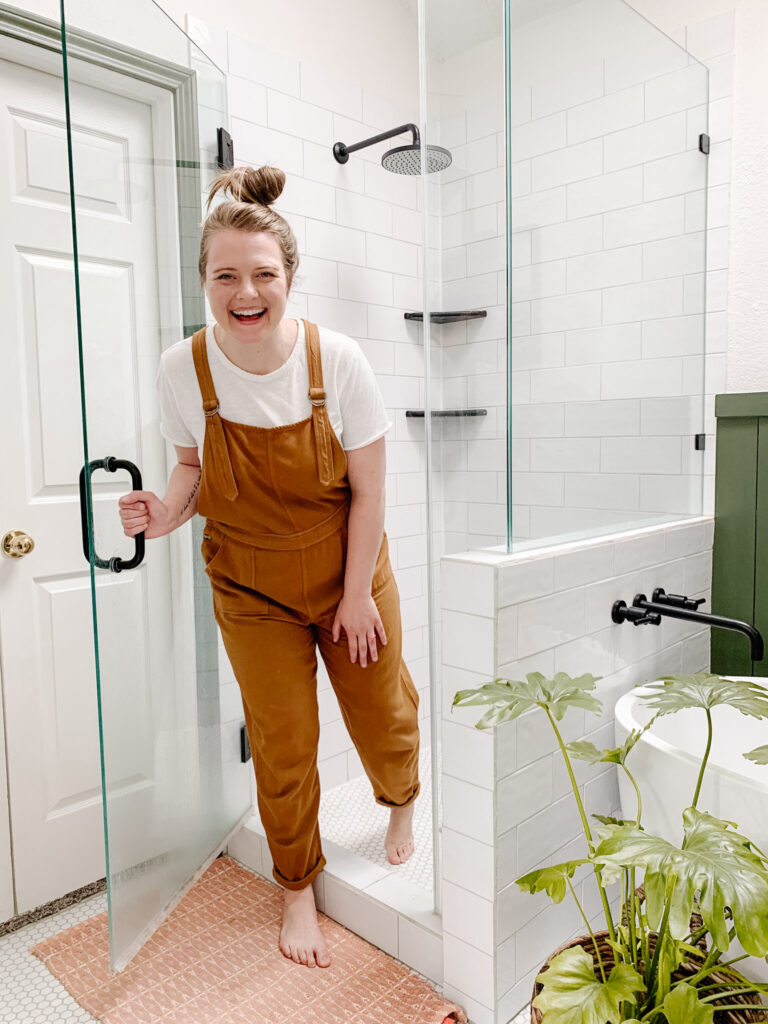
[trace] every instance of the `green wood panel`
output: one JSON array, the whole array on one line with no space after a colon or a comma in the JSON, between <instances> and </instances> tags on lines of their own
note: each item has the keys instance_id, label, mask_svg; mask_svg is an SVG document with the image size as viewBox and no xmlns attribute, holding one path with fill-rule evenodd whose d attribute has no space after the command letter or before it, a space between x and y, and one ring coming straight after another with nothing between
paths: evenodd
<instances>
[{"instance_id":1,"label":"green wood panel","mask_svg":"<svg viewBox=\"0 0 768 1024\"><path fill-rule=\"evenodd\" d=\"M768 644L768 579L765 574L768 567L768 418L762 416L758 421L757 462L757 496L755 530L756 535L754 583L755 597L753 621L762 634L764 641ZM762 662L754 662L753 667L753 675L768 676L768 661L764 658Z\"/></svg>"},{"instance_id":2,"label":"green wood panel","mask_svg":"<svg viewBox=\"0 0 768 1024\"><path fill-rule=\"evenodd\" d=\"M726 417L768 417L768 392L759 392L757 393L743 393L721 394L716 396L715 410L717 418Z\"/></svg>"},{"instance_id":3,"label":"green wood panel","mask_svg":"<svg viewBox=\"0 0 768 1024\"><path fill-rule=\"evenodd\" d=\"M719 418L717 429L715 524L713 560L712 613L754 622L754 601L757 483L758 434L756 419ZM716 628L711 630L711 659L712 671L724 674L753 674L749 642L742 634Z\"/></svg>"}]
</instances>

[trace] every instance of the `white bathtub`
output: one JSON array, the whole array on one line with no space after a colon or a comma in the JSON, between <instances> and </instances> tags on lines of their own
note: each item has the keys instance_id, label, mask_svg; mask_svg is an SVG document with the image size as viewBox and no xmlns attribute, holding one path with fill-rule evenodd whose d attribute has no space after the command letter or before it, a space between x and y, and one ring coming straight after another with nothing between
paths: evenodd
<instances>
[{"instance_id":1,"label":"white bathtub","mask_svg":"<svg viewBox=\"0 0 768 1024\"><path fill-rule=\"evenodd\" d=\"M705 710L691 709L662 717L640 738L627 759L627 765L638 783L643 799L642 824L646 830L679 845L682 838L682 811L691 804L707 737ZM764 851L768 851L768 767L746 760L742 754L768 742L768 720L754 719L723 705L713 709L713 742L698 803L699 809L737 824L740 832ZM653 715L638 695L650 691L639 686L619 699L615 707L615 744L621 745L631 730L645 725ZM622 817L634 820L637 812L636 795L623 770L618 767ZM768 965L751 959L737 966L746 976L768 982ZM736 956L744 950L734 941L728 956ZM756 684L768 689L768 679L752 678Z\"/></svg>"},{"instance_id":2,"label":"white bathtub","mask_svg":"<svg viewBox=\"0 0 768 1024\"><path fill-rule=\"evenodd\" d=\"M662 717L644 734L627 759L627 766L637 780L643 799L642 825L650 832L678 844L682 837L682 811L691 804L707 737L706 716L703 709L691 709ZM742 754L768 742L768 721L747 717L727 706L713 708L713 743L697 806L701 810L736 823L740 832L752 840L764 851L768 850L768 767L746 760ZM621 745L631 730L645 725L653 715L638 695L650 691L639 686L619 699L615 707L615 743ZM634 790L623 771L619 768L619 783L623 818L635 819L637 806ZM766 688L767 678L753 678L753 682Z\"/></svg>"}]
</instances>

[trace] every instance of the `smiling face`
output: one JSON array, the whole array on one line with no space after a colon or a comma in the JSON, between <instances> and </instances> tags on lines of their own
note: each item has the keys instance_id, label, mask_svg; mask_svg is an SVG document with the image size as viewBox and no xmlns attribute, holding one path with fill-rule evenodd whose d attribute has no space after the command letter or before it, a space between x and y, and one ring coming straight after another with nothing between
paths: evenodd
<instances>
[{"instance_id":1,"label":"smiling face","mask_svg":"<svg viewBox=\"0 0 768 1024\"><path fill-rule=\"evenodd\" d=\"M273 233L264 231L254 232L230 228L214 231L209 240L205 282L205 289L213 315L223 332L236 342L245 345L269 342L276 343L280 335L280 326L286 308L289 286L284 266L279 242Z\"/></svg>"}]
</instances>

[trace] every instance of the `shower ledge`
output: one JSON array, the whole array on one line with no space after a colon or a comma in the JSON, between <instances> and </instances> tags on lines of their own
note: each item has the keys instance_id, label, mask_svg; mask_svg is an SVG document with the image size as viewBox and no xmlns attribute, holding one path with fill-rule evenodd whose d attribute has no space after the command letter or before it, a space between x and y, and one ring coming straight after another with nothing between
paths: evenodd
<instances>
[{"instance_id":1,"label":"shower ledge","mask_svg":"<svg viewBox=\"0 0 768 1024\"><path fill-rule=\"evenodd\" d=\"M349 851L324 838L323 849L327 864L313 884L318 910L409 966L440 988L443 980L442 918L434 912L432 893ZM255 812L228 844L227 854L276 886L271 873L271 859L259 815Z\"/></svg>"}]
</instances>

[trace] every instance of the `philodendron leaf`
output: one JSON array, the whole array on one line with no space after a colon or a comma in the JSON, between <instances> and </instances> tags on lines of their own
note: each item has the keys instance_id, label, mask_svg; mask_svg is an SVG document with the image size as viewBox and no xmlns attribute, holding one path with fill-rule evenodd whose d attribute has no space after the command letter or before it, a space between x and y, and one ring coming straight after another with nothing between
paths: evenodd
<instances>
[{"instance_id":1,"label":"philodendron leaf","mask_svg":"<svg viewBox=\"0 0 768 1024\"><path fill-rule=\"evenodd\" d=\"M668 1024L713 1024L715 1009L709 1004L701 1003L698 997L697 990L687 983L683 982L670 991L665 997L662 1008Z\"/></svg>"},{"instance_id":2,"label":"philodendron leaf","mask_svg":"<svg viewBox=\"0 0 768 1024\"><path fill-rule=\"evenodd\" d=\"M452 706L492 705L475 726L478 730L515 719L531 708L537 706L549 711L555 719L561 720L570 706L600 713L603 704L588 692L593 689L598 678L588 674L573 678L564 673L557 673L550 681L539 672L528 673L525 681L515 681L498 678L477 688L461 690L454 695Z\"/></svg>"},{"instance_id":3,"label":"philodendron leaf","mask_svg":"<svg viewBox=\"0 0 768 1024\"><path fill-rule=\"evenodd\" d=\"M768 765L768 745L764 745L753 749L743 755L745 758L758 764L764 765Z\"/></svg>"},{"instance_id":4,"label":"philodendron leaf","mask_svg":"<svg viewBox=\"0 0 768 1024\"><path fill-rule=\"evenodd\" d=\"M662 681L645 686L653 693L638 696L661 716L690 708L710 709L718 705L725 705L734 708L742 713L759 719L768 717L768 690L748 680L728 680L718 675L703 672L692 675L677 675L662 677Z\"/></svg>"},{"instance_id":5,"label":"philodendron leaf","mask_svg":"<svg viewBox=\"0 0 768 1024\"><path fill-rule=\"evenodd\" d=\"M673 938L682 939L688 932L694 894L698 890L700 912L716 946L724 952L729 947L727 907L732 917L737 936L747 953L763 958L768 950L768 870L759 856L753 851L749 840L732 829L729 823L689 807L683 814L685 835L682 849L629 825L606 826L600 830L601 841L595 852L594 861L614 870L620 867L644 867L647 914L651 927L658 926L666 896L668 880L674 879L670 900L669 928Z\"/></svg>"},{"instance_id":6,"label":"philodendron leaf","mask_svg":"<svg viewBox=\"0 0 768 1024\"><path fill-rule=\"evenodd\" d=\"M555 903L561 903L567 891L567 878L572 878L577 867L590 862L586 859L580 859L559 864L532 871L516 880L516 884L523 890L534 894L538 892L545 891Z\"/></svg>"},{"instance_id":7,"label":"philodendron leaf","mask_svg":"<svg viewBox=\"0 0 768 1024\"><path fill-rule=\"evenodd\" d=\"M601 762L614 763L623 765L628 755L642 734L642 730L632 730L620 747L600 750L592 743L588 741L576 741L567 745L567 751L573 757L591 764L596 764Z\"/></svg>"},{"instance_id":8,"label":"philodendron leaf","mask_svg":"<svg viewBox=\"0 0 768 1024\"><path fill-rule=\"evenodd\" d=\"M536 980L544 987L532 1003L542 1014L546 1024L617 1024L621 1021L620 1008L622 1002L633 998L633 994L644 989L643 980L630 964L620 964L613 967L605 984L595 976L593 957L578 946L566 950L551 960L547 970L540 973Z\"/></svg>"}]
</instances>

